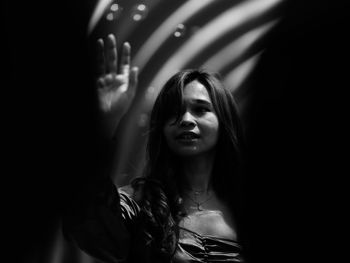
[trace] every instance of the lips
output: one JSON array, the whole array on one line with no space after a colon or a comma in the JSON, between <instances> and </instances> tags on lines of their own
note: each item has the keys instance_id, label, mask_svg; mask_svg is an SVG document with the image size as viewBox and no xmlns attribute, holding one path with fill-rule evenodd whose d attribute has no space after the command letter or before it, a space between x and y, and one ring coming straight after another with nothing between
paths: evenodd
<instances>
[{"instance_id":1,"label":"lips","mask_svg":"<svg viewBox=\"0 0 350 263\"><path fill-rule=\"evenodd\" d=\"M176 139L181 140L191 140L198 139L200 136L197 134L193 132L183 132L176 136Z\"/></svg>"}]
</instances>

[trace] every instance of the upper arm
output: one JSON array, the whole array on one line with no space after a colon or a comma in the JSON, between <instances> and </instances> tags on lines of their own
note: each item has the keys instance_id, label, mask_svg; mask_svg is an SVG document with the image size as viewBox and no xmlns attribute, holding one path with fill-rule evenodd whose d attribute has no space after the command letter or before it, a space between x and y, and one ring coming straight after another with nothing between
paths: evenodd
<instances>
[{"instance_id":1,"label":"upper arm","mask_svg":"<svg viewBox=\"0 0 350 263\"><path fill-rule=\"evenodd\" d=\"M105 198L101 199L92 197L80 201L75 207L74 212L63 219L63 228L66 236L72 241L77 244L79 248L94 257L109 262L118 262L127 258L130 250L132 237L131 236L132 225L139 213L139 207L129 194L121 189L117 189L111 182L104 192Z\"/></svg>"}]
</instances>

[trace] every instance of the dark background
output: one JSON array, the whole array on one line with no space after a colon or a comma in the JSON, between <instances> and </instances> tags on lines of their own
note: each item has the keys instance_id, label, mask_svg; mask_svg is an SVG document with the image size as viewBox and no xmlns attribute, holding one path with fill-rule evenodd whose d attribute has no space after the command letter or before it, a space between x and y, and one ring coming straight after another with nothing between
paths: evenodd
<instances>
[{"instance_id":1,"label":"dark background","mask_svg":"<svg viewBox=\"0 0 350 263\"><path fill-rule=\"evenodd\" d=\"M249 213L253 256L254 262L333 262L341 260L344 252L342 243L344 212L341 208L345 198L345 192L342 186L344 175L348 173L346 146L348 110L349 105L347 92L348 82L349 42L346 36L349 26L346 6L338 1L297 1L289 4L284 20L271 37L268 48L255 71L255 75L251 76L252 86L256 92L252 101L251 114L248 118L252 125L248 134L251 153L248 181L248 197L251 209Z\"/></svg>"},{"instance_id":2,"label":"dark background","mask_svg":"<svg viewBox=\"0 0 350 263\"><path fill-rule=\"evenodd\" d=\"M250 244L249 249L252 262L316 262L321 260L332 262L341 254L342 248L338 234L343 230L339 225L341 216L335 209L345 197L339 181L346 176L347 148L345 144L347 120L347 104L349 47L347 37L348 32L346 7L343 2L331 1L289 1L284 20L269 39L268 48L251 78L251 87L255 92L249 112L250 127L247 136L251 156L249 173L247 177L248 219ZM86 37L86 28L95 1L19 2L6 1L3 10L5 45L2 49L3 77L2 93L3 137L3 197L4 239L13 262L44 262L51 245L53 233L64 208L79 185L79 181L94 176L100 167L101 151L95 130L96 125L91 58Z\"/></svg>"},{"instance_id":3,"label":"dark background","mask_svg":"<svg viewBox=\"0 0 350 263\"><path fill-rule=\"evenodd\" d=\"M93 82L93 77L90 73L90 64L86 34L86 27L95 3L95 1L7 1L3 10L5 36L2 41L6 46L2 48L4 80L2 87L3 94L2 99L4 120L3 127L4 161L2 177L7 179L3 185L4 201L5 205L3 209L5 242L10 247L4 251L9 254L9 262L47 262L48 256L52 251L53 239L61 215L77 188L79 180L85 180L94 175L97 164L96 160L97 150L96 145Z\"/></svg>"}]
</instances>

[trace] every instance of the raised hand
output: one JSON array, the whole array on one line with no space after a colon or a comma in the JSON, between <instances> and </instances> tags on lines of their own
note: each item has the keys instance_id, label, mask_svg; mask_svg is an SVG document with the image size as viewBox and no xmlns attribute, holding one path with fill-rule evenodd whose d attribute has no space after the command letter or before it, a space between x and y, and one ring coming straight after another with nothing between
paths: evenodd
<instances>
[{"instance_id":1,"label":"raised hand","mask_svg":"<svg viewBox=\"0 0 350 263\"><path fill-rule=\"evenodd\" d=\"M135 95L137 83L137 78L138 68L136 67L130 68L130 44L126 42L123 45L121 55L119 69L118 66L118 56L115 35L109 34L105 42L102 38L97 41L98 51L98 60L99 76L97 80L97 84L99 104L101 110L106 113L117 113L122 115L127 112Z\"/></svg>"}]
</instances>

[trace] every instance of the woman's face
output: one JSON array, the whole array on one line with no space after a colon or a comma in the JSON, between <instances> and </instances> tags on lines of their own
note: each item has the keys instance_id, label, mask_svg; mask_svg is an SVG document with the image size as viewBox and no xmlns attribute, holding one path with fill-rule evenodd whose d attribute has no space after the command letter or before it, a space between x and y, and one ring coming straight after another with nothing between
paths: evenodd
<instances>
[{"instance_id":1,"label":"woman's face","mask_svg":"<svg viewBox=\"0 0 350 263\"><path fill-rule=\"evenodd\" d=\"M219 131L219 122L207 90L201 83L195 80L185 86L183 95L185 106L185 111L177 123L176 121L176 114L169 119L165 124L164 129L164 134L169 148L176 154L183 157L198 156L212 151L217 144Z\"/></svg>"}]
</instances>

